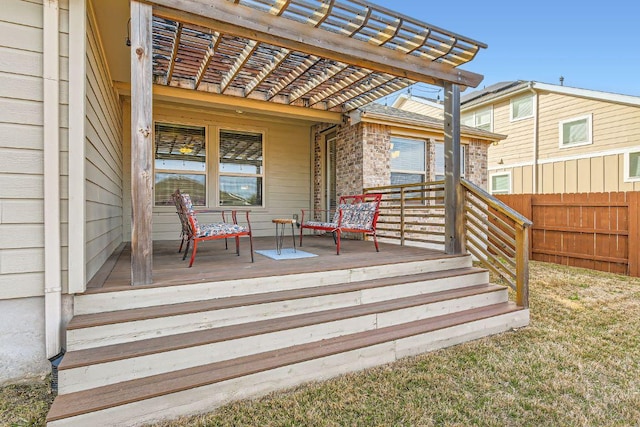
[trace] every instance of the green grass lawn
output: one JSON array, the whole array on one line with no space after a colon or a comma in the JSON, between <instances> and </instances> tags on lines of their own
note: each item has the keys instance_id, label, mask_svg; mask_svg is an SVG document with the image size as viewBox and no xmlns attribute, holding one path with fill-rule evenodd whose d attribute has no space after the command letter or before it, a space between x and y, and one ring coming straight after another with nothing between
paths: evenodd
<instances>
[{"instance_id":1,"label":"green grass lawn","mask_svg":"<svg viewBox=\"0 0 640 427\"><path fill-rule=\"evenodd\" d=\"M219 408L210 414L172 421L157 426L233 426L245 425L316 426L469 426L640 426L640 280L593 271L532 262L530 268L531 325L525 328L400 361L396 363L269 395L260 399L238 402ZM42 421L48 402L44 385L38 384L21 393L13 386L0 389L0 422L4 425L37 425Z\"/></svg>"}]
</instances>

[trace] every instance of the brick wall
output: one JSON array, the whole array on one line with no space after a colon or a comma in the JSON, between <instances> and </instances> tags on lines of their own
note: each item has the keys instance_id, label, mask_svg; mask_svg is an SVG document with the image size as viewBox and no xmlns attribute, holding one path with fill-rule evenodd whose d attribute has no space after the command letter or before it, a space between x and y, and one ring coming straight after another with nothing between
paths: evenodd
<instances>
[{"instance_id":1,"label":"brick wall","mask_svg":"<svg viewBox=\"0 0 640 427\"><path fill-rule=\"evenodd\" d=\"M465 172L467 179L477 185L486 190L487 188L487 176L488 172L487 169L488 165L487 161L488 147L487 143L472 139L467 147L466 171Z\"/></svg>"}]
</instances>

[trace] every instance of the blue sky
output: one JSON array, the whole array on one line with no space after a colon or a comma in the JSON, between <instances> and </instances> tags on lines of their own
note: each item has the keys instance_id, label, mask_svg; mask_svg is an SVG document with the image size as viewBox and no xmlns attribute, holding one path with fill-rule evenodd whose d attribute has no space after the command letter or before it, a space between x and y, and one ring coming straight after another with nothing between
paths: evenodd
<instances>
[{"instance_id":1,"label":"blue sky","mask_svg":"<svg viewBox=\"0 0 640 427\"><path fill-rule=\"evenodd\" d=\"M511 80L532 80L559 85L559 77L564 76L564 85L581 88L640 96L640 3L636 0L611 0L588 2L596 5L587 6L587 2L538 0L533 2L516 1L508 2L483 2L464 0L445 1L409 0L371 0L376 4L402 13L431 24L486 43L489 47L480 51L476 59L460 68L484 75L480 88L497 82ZM422 85L412 90L415 95L435 97L432 88Z\"/></svg>"}]
</instances>

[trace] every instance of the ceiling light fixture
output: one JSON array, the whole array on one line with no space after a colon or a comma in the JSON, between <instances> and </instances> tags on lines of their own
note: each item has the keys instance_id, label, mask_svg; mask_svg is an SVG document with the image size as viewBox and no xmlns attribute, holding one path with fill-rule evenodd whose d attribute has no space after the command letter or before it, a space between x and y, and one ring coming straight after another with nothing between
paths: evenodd
<instances>
[{"instance_id":1,"label":"ceiling light fixture","mask_svg":"<svg viewBox=\"0 0 640 427\"><path fill-rule=\"evenodd\" d=\"M193 149L190 147L184 146L180 148L179 151L182 154L189 154L193 152Z\"/></svg>"}]
</instances>

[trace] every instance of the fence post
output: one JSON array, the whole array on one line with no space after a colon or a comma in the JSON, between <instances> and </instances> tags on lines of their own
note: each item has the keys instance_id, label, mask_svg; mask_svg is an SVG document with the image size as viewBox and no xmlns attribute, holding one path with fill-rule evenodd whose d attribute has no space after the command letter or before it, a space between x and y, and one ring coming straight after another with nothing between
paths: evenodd
<instances>
[{"instance_id":1,"label":"fence post","mask_svg":"<svg viewBox=\"0 0 640 427\"><path fill-rule=\"evenodd\" d=\"M405 188L401 186L400 213L400 234L401 246L404 246L405 240Z\"/></svg>"},{"instance_id":2,"label":"fence post","mask_svg":"<svg viewBox=\"0 0 640 427\"><path fill-rule=\"evenodd\" d=\"M640 277L640 192L627 192L628 214L628 274L632 277Z\"/></svg>"},{"instance_id":3,"label":"fence post","mask_svg":"<svg viewBox=\"0 0 640 427\"><path fill-rule=\"evenodd\" d=\"M526 226L516 224L515 230L516 232L516 303L524 308L528 308L529 304L529 293L528 289L529 275L529 244L528 231Z\"/></svg>"}]
</instances>

